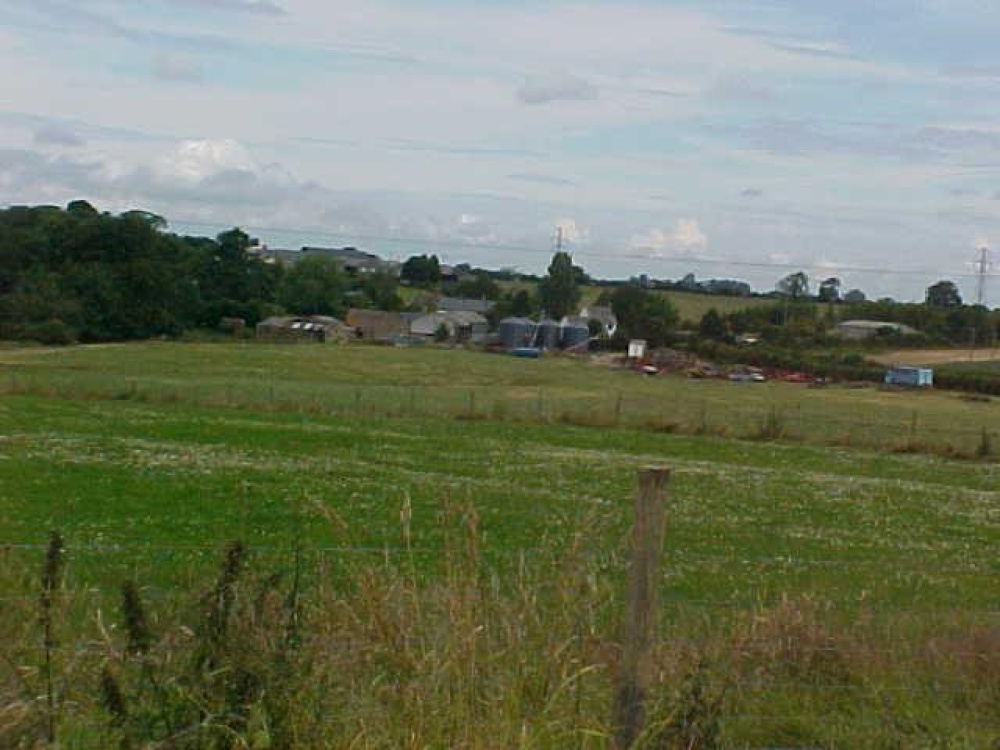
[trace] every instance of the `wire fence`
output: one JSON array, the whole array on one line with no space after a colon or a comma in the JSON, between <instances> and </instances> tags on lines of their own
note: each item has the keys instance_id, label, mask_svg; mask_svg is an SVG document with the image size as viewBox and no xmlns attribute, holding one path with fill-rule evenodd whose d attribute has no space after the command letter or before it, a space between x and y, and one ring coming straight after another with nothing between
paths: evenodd
<instances>
[{"instance_id":1,"label":"wire fence","mask_svg":"<svg viewBox=\"0 0 1000 750\"><path fill-rule=\"evenodd\" d=\"M834 712L863 731L885 731L914 707L934 706L944 727L952 720L981 736L1000 735L1000 717L988 708L1000 693L994 670L1000 663L1000 606L956 601L949 607L873 599L827 599L822 589L798 589L790 577L787 590L712 597L692 595L674 588L679 553L665 554L660 622L650 662L670 696L690 679L705 679L703 703L689 710L705 711L735 746L761 748L811 746L787 742L788 732L824 725ZM467 655L476 678L486 684L504 669L504 658L489 657L492 647L509 659L530 659L578 674L584 694L605 695L616 671L620 646L613 622L621 601L620 582L628 565L620 553L588 550L574 554L541 546L508 550L468 549L458 539L450 550L423 546L263 545L248 550L258 561L247 566L250 577L238 597L247 612L258 611L263 593L275 593L278 610L287 610L290 576L272 580L270 574L302 568L298 605L304 608L299 646L314 659L340 665L356 681L358 666L410 654L429 667L472 637L484 643ZM216 577L224 554L220 544L74 544L69 539L65 551L65 584L51 597L59 622L56 639L46 644L38 620L42 595L39 579L49 545L31 541L0 545L4 591L0 599L0 685L36 684L46 662L56 666L58 700L73 704L64 723L99 733L107 730L98 708L87 712L79 686L97 682L104 664L123 665L129 661L120 587L98 572L102 565L120 573L130 569L120 558L145 559L152 567L163 561L156 554L191 562L198 572L161 583L136 582L153 629L161 635L142 659L146 669L177 669L196 662L204 649L205 612L219 596ZM762 555L694 554L682 566L715 570L720 562L741 566L775 566L805 573L842 563L845 577L856 567L877 565L879 559L850 560ZM937 575L975 577L982 588L995 588L999 576L954 565L937 568ZM406 567L414 556L452 565L460 574L451 580L438 569ZM259 645L283 637L280 632L252 642ZM581 733L597 731L579 719ZM497 580L498 564L511 563ZM275 627L261 619L256 628ZM384 680L377 672L364 679Z\"/></svg>"},{"instance_id":2,"label":"wire fence","mask_svg":"<svg viewBox=\"0 0 1000 750\"><path fill-rule=\"evenodd\" d=\"M698 381L667 385L662 392L647 388L636 392L626 388L608 393L559 393L540 387L401 386L372 384L302 383L269 380L218 382L152 377L124 377L74 371L37 374L18 368L0 380L0 394L190 406L302 415L307 418L434 419L552 424L604 428L614 427L655 432L791 441L815 444L995 459L1000 457L1000 423L990 404L969 396L964 411L926 407L918 394L878 403L866 398L850 399L850 388L836 405L823 398L807 397L808 391L756 394L754 384L732 384L741 393L734 399L732 391L699 393Z\"/></svg>"}]
</instances>

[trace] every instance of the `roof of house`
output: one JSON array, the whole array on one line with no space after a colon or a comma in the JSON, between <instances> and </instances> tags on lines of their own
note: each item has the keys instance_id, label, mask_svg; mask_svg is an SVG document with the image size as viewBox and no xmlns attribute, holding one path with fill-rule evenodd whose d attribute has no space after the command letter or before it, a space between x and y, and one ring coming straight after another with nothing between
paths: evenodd
<instances>
[{"instance_id":1,"label":"roof of house","mask_svg":"<svg viewBox=\"0 0 1000 750\"><path fill-rule=\"evenodd\" d=\"M381 259L375 254L360 250L354 247L333 248L313 246L303 246L300 251L303 255L322 255L330 258L339 260L368 261L380 261Z\"/></svg>"},{"instance_id":2,"label":"roof of house","mask_svg":"<svg viewBox=\"0 0 1000 750\"><path fill-rule=\"evenodd\" d=\"M442 324L451 328L469 328L477 326L485 327L488 323L485 318L477 313L465 311L453 311L451 312L438 312L425 314L411 321L410 326L411 333L426 335L432 335Z\"/></svg>"},{"instance_id":3,"label":"roof of house","mask_svg":"<svg viewBox=\"0 0 1000 750\"><path fill-rule=\"evenodd\" d=\"M328 258L338 262L348 271L359 270L366 272L371 272L381 270L397 269L399 265L396 261L386 260L375 254L352 247L333 248L313 246L303 246L294 260L318 256Z\"/></svg>"},{"instance_id":4,"label":"roof of house","mask_svg":"<svg viewBox=\"0 0 1000 750\"><path fill-rule=\"evenodd\" d=\"M437 308L439 312L454 311L466 311L478 313L486 313L493 309L495 305L493 301L482 299L459 298L446 296L440 298L437 302Z\"/></svg>"},{"instance_id":5,"label":"roof of house","mask_svg":"<svg viewBox=\"0 0 1000 750\"><path fill-rule=\"evenodd\" d=\"M603 323L613 323L617 322L617 318L611 307L607 306L592 305L583 308L580 312L580 315L588 319L593 319Z\"/></svg>"},{"instance_id":6,"label":"roof of house","mask_svg":"<svg viewBox=\"0 0 1000 750\"><path fill-rule=\"evenodd\" d=\"M836 328L841 330L848 329L877 331L884 328L889 328L901 333L917 333L918 331L912 327L904 324L894 322L857 319L859 320L848 320L842 321L837 324Z\"/></svg>"},{"instance_id":7,"label":"roof of house","mask_svg":"<svg viewBox=\"0 0 1000 750\"><path fill-rule=\"evenodd\" d=\"M341 327L345 325L342 321L334 317L322 315L303 315L299 316L271 316L258 323L258 326L269 327L292 327L295 323L302 324L309 323L317 326L330 327Z\"/></svg>"}]
</instances>

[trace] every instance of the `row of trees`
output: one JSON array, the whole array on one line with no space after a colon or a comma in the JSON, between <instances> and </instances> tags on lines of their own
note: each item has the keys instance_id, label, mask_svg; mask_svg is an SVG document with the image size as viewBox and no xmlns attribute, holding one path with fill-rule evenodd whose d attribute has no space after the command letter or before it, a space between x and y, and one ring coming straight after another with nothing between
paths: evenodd
<instances>
[{"instance_id":1,"label":"row of trees","mask_svg":"<svg viewBox=\"0 0 1000 750\"><path fill-rule=\"evenodd\" d=\"M698 329L700 338L724 342L732 341L741 334L753 333L761 336L764 340L790 347L819 346L833 343L832 334L839 320L861 319L903 324L915 329L920 333L908 336L899 335L890 325L878 331L871 343L891 343L897 345L949 345L990 344L996 341L1000 318L1000 313L992 312L981 306L942 306L924 303L900 303L889 300L839 304L835 314L831 307L812 304L779 302L747 308L723 314L712 308L702 317Z\"/></svg>"},{"instance_id":2,"label":"row of trees","mask_svg":"<svg viewBox=\"0 0 1000 750\"><path fill-rule=\"evenodd\" d=\"M855 304L868 301L866 295L859 289L850 289L844 293L841 280L836 277L828 277L820 282L814 297L810 293L810 279L805 272L799 271L788 275L779 280L776 286L776 292L780 296L794 300L803 300L812 299L816 301L828 303L843 302ZM956 284L950 280L943 279L927 287L925 294L925 304L937 307L959 307L963 305L963 300Z\"/></svg>"},{"instance_id":3,"label":"row of trees","mask_svg":"<svg viewBox=\"0 0 1000 750\"><path fill-rule=\"evenodd\" d=\"M359 279L348 277L337 263L321 257L308 258L289 268L263 262L252 250L255 243L245 232L234 228L213 238L181 236L166 232L163 218L140 210L116 215L100 213L85 201L74 201L64 209L52 206L14 207L0 211L0 337L52 342L118 340L174 335L190 329L215 326L225 317L243 318L251 325L269 315L285 312L341 315L348 305L401 308L394 275L377 274Z\"/></svg>"},{"instance_id":4,"label":"row of trees","mask_svg":"<svg viewBox=\"0 0 1000 750\"><path fill-rule=\"evenodd\" d=\"M85 201L74 201L66 207L14 207L0 211L0 337L61 341L119 340L178 334L192 328L215 327L223 317L240 317L252 325L267 315L283 313L343 315L348 307L373 307L386 310L404 309L399 283L458 296L495 301L493 317L546 315L558 319L578 312L582 287L590 279L566 252L555 252L544 277L500 286L497 273L460 266L460 279L445 282L437 256L415 255L403 264L400 277L385 272L350 277L336 261L315 255L288 267L266 263L253 251L254 242L245 232L234 228L213 238L180 236L166 231L165 219L149 212L100 213ZM858 289L842 294L839 278L824 279L812 298L808 276L800 271L780 279L777 288L783 303L721 315L713 310L699 326L703 337L721 340L742 332L760 331L777 340L821 339L835 321L832 310L800 303L813 299L839 303L837 317L862 317L910 325L935 340L967 343L971 337L981 342L994 340L997 321L985 308L963 305L957 287L946 279L929 287L925 304L900 304L887 299L870 303ZM606 287L596 303L611 306L618 319L621 338L644 337L655 345L667 341L678 322L678 313L666 296L638 282Z\"/></svg>"}]
</instances>

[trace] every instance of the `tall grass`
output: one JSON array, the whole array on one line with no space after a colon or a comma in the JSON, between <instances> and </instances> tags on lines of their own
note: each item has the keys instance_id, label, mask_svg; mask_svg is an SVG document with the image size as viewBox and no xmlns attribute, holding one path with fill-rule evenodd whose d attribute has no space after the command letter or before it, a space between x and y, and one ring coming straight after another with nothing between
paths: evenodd
<instances>
[{"instance_id":1,"label":"tall grass","mask_svg":"<svg viewBox=\"0 0 1000 750\"><path fill-rule=\"evenodd\" d=\"M616 639L621 583L589 549L587 528L580 528L559 557L524 559L513 574L502 578L482 560L478 517L474 506L444 502L439 520L449 540L436 575L418 574L406 562L318 567L301 573L310 583L295 598L295 569L270 570L238 541L223 549L216 576L170 600L145 601L141 583L125 582L117 614L88 606L67 611L53 676L62 698L53 705L33 699L33 679L45 657L31 646L38 619L17 638L4 641L2 654L13 672L0 683L0 747L29 748L52 742L47 719L58 721L61 747L177 748L605 748L611 739L612 680L622 649ZM668 616L655 646L646 725L634 748L713 748L804 744L821 747L990 747L1000 734L1000 629L997 622L939 616L929 622L895 615L887 619L864 607L848 613L815 596L801 595L740 609L715 621Z\"/></svg>"}]
</instances>

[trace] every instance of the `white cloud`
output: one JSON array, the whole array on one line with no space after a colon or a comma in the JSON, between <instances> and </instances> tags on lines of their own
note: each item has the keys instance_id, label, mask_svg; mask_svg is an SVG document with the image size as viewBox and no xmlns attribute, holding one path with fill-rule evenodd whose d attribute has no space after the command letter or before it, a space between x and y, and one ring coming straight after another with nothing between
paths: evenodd
<instances>
[{"instance_id":1,"label":"white cloud","mask_svg":"<svg viewBox=\"0 0 1000 750\"><path fill-rule=\"evenodd\" d=\"M276 3L269 0L172 0L179 5L187 5L205 9L244 12L276 16L285 15L285 9Z\"/></svg>"},{"instance_id":2,"label":"white cloud","mask_svg":"<svg viewBox=\"0 0 1000 750\"><path fill-rule=\"evenodd\" d=\"M186 55L173 53L171 54L160 54L154 59L152 71L155 78L165 81L178 82L198 82L203 80L204 72L202 65L198 60Z\"/></svg>"},{"instance_id":3,"label":"white cloud","mask_svg":"<svg viewBox=\"0 0 1000 750\"><path fill-rule=\"evenodd\" d=\"M530 105L545 104L558 101L586 101L596 99L598 95L598 90L592 83L580 77L566 73L549 73L549 74L529 76L517 91L516 96L520 102Z\"/></svg>"},{"instance_id":4,"label":"white cloud","mask_svg":"<svg viewBox=\"0 0 1000 750\"><path fill-rule=\"evenodd\" d=\"M219 139L217 140L189 140L181 142L172 152L159 159L156 168L157 173L168 180L175 178L187 182L197 182L225 172L242 172L253 173L258 168L246 147L232 139Z\"/></svg>"},{"instance_id":5,"label":"white cloud","mask_svg":"<svg viewBox=\"0 0 1000 750\"><path fill-rule=\"evenodd\" d=\"M562 229L562 237L564 241L573 244L586 244L590 238L590 233L588 229L578 224L576 219L570 217L556 218L553 223L557 230Z\"/></svg>"},{"instance_id":6,"label":"white cloud","mask_svg":"<svg viewBox=\"0 0 1000 750\"><path fill-rule=\"evenodd\" d=\"M33 139L36 144L42 145L62 147L83 147L87 142L79 135L72 130L54 125L48 125L38 128L33 135Z\"/></svg>"},{"instance_id":7,"label":"white cloud","mask_svg":"<svg viewBox=\"0 0 1000 750\"><path fill-rule=\"evenodd\" d=\"M679 253L685 255L693 255L707 249L708 243L707 237L701 229L697 220L693 218L679 218L672 229L655 228L642 235L634 235L629 242L629 250L647 253L654 257L674 253Z\"/></svg>"}]
</instances>

